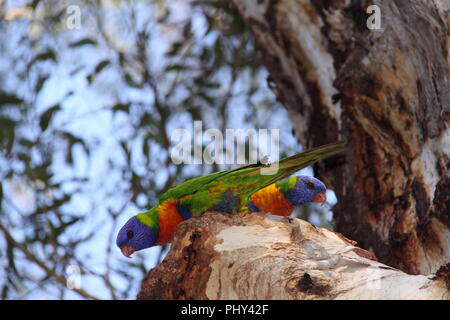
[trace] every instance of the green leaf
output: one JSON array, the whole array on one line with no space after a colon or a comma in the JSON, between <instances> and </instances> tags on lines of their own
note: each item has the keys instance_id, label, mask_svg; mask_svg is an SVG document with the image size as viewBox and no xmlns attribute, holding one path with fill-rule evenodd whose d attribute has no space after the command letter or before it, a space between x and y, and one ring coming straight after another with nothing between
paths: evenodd
<instances>
[{"instance_id":1,"label":"green leaf","mask_svg":"<svg viewBox=\"0 0 450 320\"><path fill-rule=\"evenodd\" d=\"M186 105L186 110L190 113L193 121L198 120L202 120L201 107L196 105L188 105L187 107Z\"/></svg>"},{"instance_id":2,"label":"green leaf","mask_svg":"<svg viewBox=\"0 0 450 320\"><path fill-rule=\"evenodd\" d=\"M63 139L67 140L68 146L66 149L66 162L70 164L74 163L73 162L72 147L76 144L80 144L83 149L88 156L90 153L89 147L86 145L85 141L80 138L73 135L72 133L64 131L57 132Z\"/></svg>"},{"instance_id":3,"label":"green leaf","mask_svg":"<svg viewBox=\"0 0 450 320\"><path fill-rule=\"evenodd\" d=\"M131 152L128 147L126 141L122 140L120 142L119 140L119 145L120 145L122 149L125 154L127 159L127 163L130 163L131 161Z\"/></svg>"},{"instance_id":4,"label":"green leaf","mask_svg":"<svg viewBox=\"0 0 450 320\"><path fill-rule=\"evenodd\" d=\"M0 150L3 151L2 149L6 150L7 154L11 155L11 151L14 143L15 137L15 130L17 123L13 120L9 118L1 117L0 118Z\"/></svg>"},{"instance_id":5,"label":"green leaf","mask_svg":"<svg viewBox=\"0 0 450 320\"><path fill-rule=\"evenodd\" d=\"M149 145L150 141L148 141L147 139L143 141L142 146L142 151L145 157L149 158L150 157L149 150L150 152ZM151 137L150 133L149 135L148 133L147 137Z\"/></svg>"},{"instance_id":6,"label":"green leaf","mask_svg":"<svg viewBox=\"0 0 450 320\"><path fill-rule=\"evenodd\" d=\"M90 38L85 38L78 41L70 43L69 46L71 48L87 45L97 45L97 42L94 40Z\"/></svg>"},{"instance_id":7,"label":"green leaf","mask_svg":"<svg viewBox=\"0 0 450 320\"><path fill-rule=\"evenodd\" d=\"M122 111L126 113L128 113L130 112L130 108L131 104L129 103L125 104L119 103L112 107L112 110L114 113L118 111Z\"/></svg>"},{"instance_id":8,"label":"green leaf","mask_svg":"<svg viewBox=\"0 0 450 320\"><path fill-rule=\"evenodd\" d=\"M171 56L175 56L180 50L183 46L183 42L177 42L173 43L171 48L167 53L167 55Z\"/></svg>"},{"instance_id":9,"label":"green leaf","mask_svg":"<svg viewBox=\"0 0 450 320\"><path fill-rule=\"evenodd\" d=\"M27 67L27 69L32 68L30 67L36 63L36 62L49 60L56 61L56 55L54 50L50 49L46 50L48 51L39 54L34 57L29 63Z\"/></svg>"},{"instance_id":10,"label":"green leaf","mask_svg":"<svg viewBox=\"0 0 450 320\"><path fill-rule=\"evenodd\" d=\"M7 300L9 296L9 288L7 284L4 284L2 289L1 298L3 300Z\"/></svg>"},{"instance_id":11,"label":"green leaf","mask_svg":"<svg viewBox=\"0 0 450 320\"><path fill-rule=\"evenodd\" d=\"M47 110L41 115L39 123L41 130L44 131L48 128L50 122L53 116L56 111L60 110L60 106L61 105L57 104Z\"/></svg>"},{"instance_id":12,"label":"green leaf","mask_svg":"<svg viewBox=\"0 0 450 320\"><path fill-rule=\"evenodd\" d=\"M207 80L203 78L196 78L195 80L194 78L194 83L198 86L204 87L206 88L215 89L220 88L221 84L217 82L212 82Z\"/></svg>"},{"instance_id":13,"label":"green leaf","mask_svg":"<svg viewBox=\"0 0 450 320\"><path fill-rule=\"evenodd\" d=\"M168 66L167 66L165 70L166 72L175 71L179 71L186 70L186 66L179 64L173 64Z\"/></svg>"},{"instance_id":14,"label":"green leaf","mask_svg":"<svg viewBox=\"0 0 450 320\"><path fill-rule=\"evenodd\" d=\"M124 67L126 63L126 58L123 52L119 52L118 54L119 64L122 67Z\"/></svg>"},{"instance_id":15,"label":"green leaf","mask_svg":"<svg viewBox=\"0 0 450 320\"><path fill-rule=\"evenodd\" d=\"M220 37L218 37L215 42L214 47L215 59L214 63L217 67L222 65L224 56L224 49L222 45Z\"/></svg>"},{"instance_id":16,"label":"green leaf","mask_svg":"<svg viewBox=\"0 0 450 320\"><path fill-rule=\"evenodd\" d=\"M110 64L110 61L108 60L103 60L99 63L98 63L94 71L96 73L97 73L101 72L104 68Z\"/></svg>"},{"instance_id":17,"label":"green leaf","mask_svg":"<svg viewBox=\"0 0 450 320\"><path fill-rule=\"evenodd\" d=\"M38 93L39 93L43 86L45 82L49 77L49 75L40 75L36 83L35 88L35 92Z\"/></svg>"},{"instance_id":18,"label":"green leaf","mask_svg":"<svg viewBox=\"0 0 450 320\"><path fill-rule=\"evenodd\" d=\"M29 167L30 161L31 163L31 158L29 153L25 153L20 152L16 153L17 160L18 159L23 163L25 164L25 167Z\"/></svg>"},{"instance_id":19,"label":"green leaf","mask_svg":"<svg viewBox=\"0 0 450 320\"><path fill-rule=\"evenodd\" d=\"M0 118L0 128L1 130L5 130L14 129L14 128L16 125L16 121L13 120L9 118L1 117Z\"/></svg>"},{"instance_id":20,"label":"green leaf","mask_svg":"<svg viewBox=\"0 0 450 320\"><path fill-rule=\"evenodd\" d=\"M106 67L110 64L110 61L108 60L103 60L97 64L93 72L86 77L89 83L90 84L91 84L95 76L99 73Z\"/></svg>"},{"instance_id":21,"label":"green leaf","mask_svg":"<svg viewBox=\"0 0 450 320\"><path fill-rule=\"evenodd\" d=\"M136 88L142 88L142 85L136 82L133 78L129 73L125 73L125 80L127 84L131 87Z\"/></svg>"},{"instance_id":22,"label":"green leaf","mask_svg":"<svg viewBox=\"0 0 450 320\"><path fill-rule=\"evenodd\" d=\"M0 106L10 104L19 104L23 102L24 100L16 96L17 95L7 93L3 91L0 91Z\"/></svg>"},{"instance_id":23,"label":"green leaf","mask_svg":"<svg viewBox=\"0 0 450 320\"><path fill-rule=\"evenodd\" d=\"M15 273L17 273L17 269L15 263L14 249L14 245L11 240L10 238L6 238L6 243L7 247L6 250L6 254L8 261L8 267Z\"/></svg>"}]
</instances>

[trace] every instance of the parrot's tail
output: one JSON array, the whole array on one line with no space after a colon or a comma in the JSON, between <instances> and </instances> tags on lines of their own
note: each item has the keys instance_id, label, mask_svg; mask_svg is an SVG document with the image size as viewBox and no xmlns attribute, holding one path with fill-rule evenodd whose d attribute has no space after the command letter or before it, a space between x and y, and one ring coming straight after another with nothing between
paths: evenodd
<instances>
[{"instance_id":1,"label":"parrot's tail","mask_svg":"<svg viewBox=\"0 0 450 320\"><path fill-rule=\"evenodd\" d=\"M289 157L283 159L279 161L279 170L289 173L293 173L301 169L311 165L320 160L325 159L334 155L341 153L345 151L345 143L341 141L339 142L324 145L314 148L308 150Z\"/></svg>"},{"instance_id":2,"label":"parrot's tail","mask_svg":"<svg viewBox=\"0 0 450 320\"><path fill-rule=\"evenodd\" d=\"M280 160L277 165L275 162L275 168L277 168L273 174L263 175L267 177L259 186L258 190L271 184L288 177L294 173L317 162L317 161L322 160L345 151L345 142L339 142L323 145ZM252 191L256 192L257 190Z\"/></svg>"},{"instance_id":3,"label":"parrot's tail","mask_svg":"<svg viewBox=\"0 0 450 320\"><path fill-rule=\"evenodd\" d=\"M257 189L252 189L250 193L251 194L262 188L285 178L302 169L311 165L320 160L325 159L334 155L341 153L345 150L345 142L337 142L334 143L323 145L280 160L279 162L266 166L260 164L256 165L250 165L246 167L240 168L230 171L225 172L225 174L235 174L245 176L252 176L257 175L262 178L259 182ZM273 169L262 173L262 169ZM263 180L262 177L266 177Z\"/></svg>"}]
</instances>

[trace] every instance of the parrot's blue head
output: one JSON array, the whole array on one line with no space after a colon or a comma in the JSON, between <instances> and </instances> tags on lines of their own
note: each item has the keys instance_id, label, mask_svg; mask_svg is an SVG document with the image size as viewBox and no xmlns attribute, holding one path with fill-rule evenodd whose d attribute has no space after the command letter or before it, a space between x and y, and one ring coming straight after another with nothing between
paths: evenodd
<instances>
[{"instance_id":1,"label":"parrot's blue head","mask_svg":"<svg viewBox=\"0 0 450 320\"><path fill-rule=\"evenodd\" d=\"M124 256L130 258L131 254L137 251L154 246L157 240L158 236L157 232L155 231L149 226L140 221L136 215L128 220L126 224L121 228L118 234L116 241L117 246L120 248Z\"/></svg>"},{"instance_id":2,"label":"parrot's blue head","mask_svg":"<svg viewBox=\"0 0 450 320\"><path fill-rule=\"evenodd\" d=\"M311 202L317 202L323 204L327 201L326 194L326 188L323 182L313 177L309 176L298 176L297 181L295 187L287 191L285 195L292 204L296 206L302 205Z\"/></svg>"}]
</instances>

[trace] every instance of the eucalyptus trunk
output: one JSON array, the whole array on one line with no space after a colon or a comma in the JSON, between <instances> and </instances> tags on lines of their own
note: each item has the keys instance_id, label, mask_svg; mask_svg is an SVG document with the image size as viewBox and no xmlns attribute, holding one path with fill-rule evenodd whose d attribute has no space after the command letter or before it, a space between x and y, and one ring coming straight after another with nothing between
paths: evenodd
<instances>
[{"instance_id":1,"label":"eucalyptus trunk","mask_svg":"<svg viewBox=\"0 0 450 320\"><path fill-rule=\"evenodd\" d=\"M449 81L450 48L449 27L450 16L448 1L428 0L280 0L276 1L232 0L235 7L253 33L265 58L265 64L270 72L269 83L279 100L288 110L299 141L307 148L342 139L347 141L349 150L343 162L336 167L330 159L315 167L316 174L335 190L339 201L334 210L335 230L358 242L359 246L373 252L381 262L412 274L433 274L442 266L450 262L450 89ZM381 29L369 29L377 12L366 13L369 5L376 5L380 13Z\"/></svg>"}]
</instances>

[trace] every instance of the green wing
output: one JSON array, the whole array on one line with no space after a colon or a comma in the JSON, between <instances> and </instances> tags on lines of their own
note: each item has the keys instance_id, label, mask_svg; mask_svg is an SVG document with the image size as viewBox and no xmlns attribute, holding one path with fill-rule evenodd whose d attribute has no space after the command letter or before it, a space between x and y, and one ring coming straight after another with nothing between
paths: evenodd
<instances>
[{"instance_id":1,"label":"green wing","mask_svg":"<svg viewBox=\"0 0 450 320\"><path fill-rule=\"evenodd\" d=\"M168 199L177 199L182 197L188 195L195 193L201 189L205 186L213 182L219 178L234 172L242 170L247 168L260 167L260 165L254 164L234 169L217 172L202 176L190 179L170 189L166 192L160 197L160 202L164 201Z\"/></svg>"}]
</instances>

